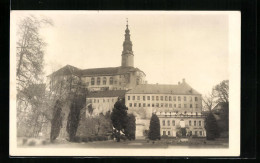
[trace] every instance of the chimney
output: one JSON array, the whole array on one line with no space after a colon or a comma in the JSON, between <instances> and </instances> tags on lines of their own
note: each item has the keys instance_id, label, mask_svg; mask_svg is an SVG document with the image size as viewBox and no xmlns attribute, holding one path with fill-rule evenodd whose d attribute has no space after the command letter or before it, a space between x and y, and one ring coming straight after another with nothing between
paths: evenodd
<instances>
[{"instance_id":1,"label":"chimney","mask_svg":"<svg viewBox=\"0 0 260 163\"><path fill-rule=\"evenodd\" d=\"M185 78L184 79L183 77L182 82L185 83Z\"/></svg>"}]
</instances>

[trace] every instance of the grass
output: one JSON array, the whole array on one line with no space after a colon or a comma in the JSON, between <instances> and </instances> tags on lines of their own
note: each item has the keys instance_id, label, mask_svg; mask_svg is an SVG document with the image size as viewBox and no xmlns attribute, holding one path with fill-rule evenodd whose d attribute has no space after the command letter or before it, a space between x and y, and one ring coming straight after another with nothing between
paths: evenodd
<instances>
[{"instance_id":1,"label":"grass","mask_svg":"<svg viewBox=\"0 0 260 163\"><path fill-rule=\"evenodd\" d=\"M180 142L179 139L174 138L172 139L164 139L155 141L140 139L132 141L127 140L125 141L116 142L112 140L104 141L84 142L79 143L71 142L62 142L53 144L37 145L34 147L44 147L49 148L47 147L56 148L228 148L228 139L217 139L213 141L209 141L204 138L193 138L188 140L190 141L186 142Z\"/></svg>"}]
</instances>

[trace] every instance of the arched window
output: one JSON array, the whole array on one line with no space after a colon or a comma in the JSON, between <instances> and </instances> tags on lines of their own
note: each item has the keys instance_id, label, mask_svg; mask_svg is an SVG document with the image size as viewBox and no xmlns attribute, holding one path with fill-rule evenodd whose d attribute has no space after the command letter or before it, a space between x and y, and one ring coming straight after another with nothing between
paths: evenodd
<instances>
[{"instance_id":1,"label":"arched window","mask_svg":"<svg viewBox=\"0 0 260 163\"><path fill-rule=\"evenodd\" d=\"M105 77L103 77L103 85L106 85L107 78Z\"/></svg>"},{"instance_id":2,"label":"arched window","mask_svg":"<svg viewBox=\"0 0 260 163\"><path fill-rule=\"evenodd\" d=\"M95 85L95 78L93 76L91 79L91 85Z\"/></svg>"},{"instance_id":3,"label":"arched window","mask_svg":"<svg viewBox=\"0 0 260 163\"><path fill-rule=\"evenodd\" d=\"M100 85L100 77L98 77L97 80L97 85Z\"/></svg>"},{"instance_id":4,"label":"arched window","mask_svg":"<svg viewBox=\"0 0 260 163\"><path fill-rule=\"evenodd\" d=\"M110 77L109 80L109 84L112 85L113 85L113 77Z\"/></svg>"}]
</instances>

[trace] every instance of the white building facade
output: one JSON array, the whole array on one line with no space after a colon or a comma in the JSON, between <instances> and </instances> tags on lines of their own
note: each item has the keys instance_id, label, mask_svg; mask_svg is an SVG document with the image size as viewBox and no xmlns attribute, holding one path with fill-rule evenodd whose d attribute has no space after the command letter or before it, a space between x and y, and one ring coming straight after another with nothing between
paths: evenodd
<instances>
[{"instance_id":1,"label":"white building facade","mask_svg":"<svg viewBox=\"0 0 260 163\"><path fill-rule=\"evenodd\" d=\"M145 130L149 130L150 119L153 113L159 117L160 121L161 131L161 135L165 135L175 137L177 132L183 128L185 128L186 132L185 134L190 134L202 137L206 135L204 127L204 118L202 114L202 98L200 93L199 93L191 87L183 79L183 82L176 85L171 85L149 84L139 85L133 89L127 92L125 96L126 105L129 113L133 113L137 118L136 136L144 137Z\"/></svg>"}]
</instances>

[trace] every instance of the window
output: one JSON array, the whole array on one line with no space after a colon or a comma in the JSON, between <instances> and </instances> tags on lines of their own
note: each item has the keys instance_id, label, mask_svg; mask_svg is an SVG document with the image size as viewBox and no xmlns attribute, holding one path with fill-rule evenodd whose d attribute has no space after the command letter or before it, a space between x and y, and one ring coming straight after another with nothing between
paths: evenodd
<instances>
[{"instance_id":1,"label":"window","mask_svg":"<svg viewBox=\"0 0 260 163\"><path fill-rule=\"evenodd\" d=\"M147 106L145 105L147 104L143 103L143 107Z\"/></svg>"},{"instance_id":2,"label":"window","mask_svg":"<svg viewBox=\"0 0 260 163\"><path fill-rule=\"evenodd\" d=\"M174 104L174 108L176 108L176 104Z\"/></svg>"},{"instance_id":3,"label":"window","mask_svg":"<svg viewBox=\"0 0 260 163\"><path fill-rule=\"evenodd\" d=\"M132 107L132 103L129 103L129 106Z\"/></svg>"},{"instance_id":4,"label":"window","mask_svg":"<svg viewBox=\"0 0 260 163\"><path fill-rule=\"evenodd\" d=\"M166 95L165 97L165 101L168 101L168 97Z\"/></svg>"},{"instance_id":5,"label":"window","mask_svg":"<svg viewBox=\"0 0 260 163\"><path fill-rule=\"evenodd\" d=\"M202 136L202 131L199 131L200 136Z\"/></svg>"},{"instance_id":6,"label":"window","mask_svg":"<svg viewBox=\"0 0 260 163\"><path fill-rule=\"evenodd\" d=\"M160 100L163 101L163 96L162 97L161 95Z\"/></svg>"},{"instance_id":7,"label":"window","mask_svg":"<svg viewBox=\"0 0 260 163\"><path fill-rule=\"evenodd\" d=\"M99 103L99 99L98 98L97 103Z\"/></svg>"},{"instance_id":8,"label":"window","mask_svg":"<svg viewBox=\"0 0 260 163\"><path fill-rule=\"evenodd\" d=\"M128 100L130 100L130 96L128 96Z\"/></svg>"},{"instance_id":9,"label":"window","mask_svg":"<svg viewBox=\"0 0 260 163\"><path fill-rule=\"evenodd\" d=\"M152 96L152 101L154 101L154 96Z\"/></svg>"},{"instance_id":10,"label":"window","mask_svg":"<svg viewBox=\"0 0 260 163\"><path fill-rule=\"evenodd\" d=\"M197 135L197 131L195 131L195 135Z\"/></svg>"},{"instance_id":11,"label":"window","mask_svg":"<svg viewBox=\"0 0 260 163\"><path fill-rule=\"evenodd\" d=\"M176 101L176 96L175 97L174 95L173 100Z\"/></svg>"},{"instance_id":12,"label":"window","mask_svg":"<svg viewBox=\"0 0 260 163\"><path fill-rule=\"evenodd\" d=\"M135 100L135 96L132 96L132 100Z\"/></svg>"},{"instance_id":13,"label":"window","mask_svg":"<svg viewBox=\"0 0 260 163\"><path fill-rule=\"evenodd\" d=\"M115 79L114 84L117 84L117 80L116 81Z\"/></svg>"},{"instance_id":14,"label":"window","mask_svg":"<svg viewBox=\"0 0 260 163\"><path fill-rule=\"evenodd\" d=\"M105 102L105 99L103 99L103 102Z\"/></svg>"},{"instance_id":15,"label":"window","mask_svg":"<svg viewBox=\"0 0 260 163\"><path fill-rule=\"evenodd\" d=\"M91 79L91 85L95 85L95 78L93 76Z\"/></svg>"},{"instance_id":16,"label":"window","mask_svg":"<svg viewBox=\"0 0 260 163\"><path fill-rule=\"evenodd\" d=\"M145 101L145 96L143 96L143 101Z\"/></svg>"},{"instance_id":17,"label":"window","mask_svg":"<svg viewBox=\"0 0 260 163\"><path fill-rule=\"evenodd\" d=\"M172 107L172 104L169 104L169 107Z\"/></svg>"},{"instance_id":18,"label":"window","mask_svg":"<svg viewBox=\"0 0 260 163\"><path fill-rule=\"evenodd\" d=\"M96 103L96 99L94 99L94 103Z\"/></svg>"},{"instance_id":19,"label":"window","mask_svg":"<svg viewBox=\"0 0 260 163\"><path fill-rule=\"evenodd\" d=\"M169 101L172 101L172 97L170 95L169 97Z\"/></svg>"},{"instance_id":20,"label":"window","mask_svg":"<svg viewBox=\"0 0 260 163\"><path fill-rule=\"evenodd\" d=\"M170 135L170 131L168 131L168 135Z\"/></svg>"},{"instance_id":21,"label":"window","mask_svg":"<svg viewBox=\"0 0 260 163\"><path fill-rule=\"evenodd\" d=\"M156 103L156 107L159 107L159 103Z\"/></svg>"},{"instance_id":22,"label":"window","mask_svg":"<svg viewBox=\"0 0 260 163\"><path fill-rule=\"evenodd\" d=\"M137 96L137 100L140 100L140 96Z\"/></svg>"},{"instance_id":23,"label":"window","mask_svg":"<svg viewBox=\"0 0 260 163\"><path fill-rule=\"evenodd\" d=\"M134 103L134 107L138 106L136 105L138 104Z\"/></svg>"},{"instance_id":24,"label":"window","mask_svg":"<svg viewBox=\"0 0 260 163\"><path fill-rule=\"evenodd\" d=\"M186 101L186 96L184 96L184 101Z\"/></svg>"},{"instance_id":25,"label":"window","mask_svg":"<svg viewBox=\"0 0 260 163\"><path fill-rule=\"evenodd\" d=\"M198 108L198 104L196 104L196 108Z\"/></svg>"},{"instance_id":26,"label":"window","mask_svg":"<svg viewBox=\"0 0 260 163\"><path fill-rule=\"evenodd\" d=\"M194 126L196 126L196 121L194 121Z\"/></svg>"},{"instance_id":27,"label":"window","mask_svg":"<svg viewBox=\"0 0 260 163\"><path fill-rule=\"evenodd\" d=\"M161 103L161 107L163 107L163 103Z\"/></svg>"},{"instance_id":28,"label":"window","mask_svg":"<svg viewBox=\"0 0 260 163\"><path fill-rule=\"evenodd\" d=\"M190 108L192 108L192 104L190 104Z\"/></svg>"},{"instance_id":29,"label":"window","mask_svg":"<svg viewBox=\"0 0 260 163\"><path fill-rule=\"evenodd\" d=\"M109 84L112 85L113 85L113 77L110 77L109 80Z\"/></svg>"},{"instance_id":30,"label":"window","mask_svg":"<svg viewBox=\"0 0 260 163\"><path fill-rule=\"evenodd\" d=\"M100 77L98 77L97 80L97 85L100 85Z\"/></svg>"},{"instance_id":31,"label":"window","mask_svg":"<svg viewBox=\"0 0 260 163\"><path fill-rule=\"evenodd\" d=\"M192 101L192 97L190 97L190 101Z\"/></svg>"},{"instance_id":32,"label":"window","mask_svg":"<svg viewBox=\"0 0 260 163\"><path fill-rule=\"evenodd\" d=\"M168 107L168 104L166 102L165 107Z\"/></svg>"},{"instance_id":33,"label":"window","mask_svg":"<svg viewBox=\"0 0 260 163\"><path fill-rule=\"evenodd\" d=\"M168 126L170 126L170 120L168 120L167 123Z\"/></svg>"},{"instance_id":34,"label":"window","mask_svg":"<svg viewBox=\"0 0 260 163\"><path fill-rule=\"evenodd\" d=\"M178 104L178 108L181 108L181 104Z\"/></svg>"},{"instance_id":35,"label":"window","mask_svg":"<svg viewBox=\"0 0 260 163\"><path fill-rule=\"evenodd\" d=\"M150 100L150 96L147 96L147 100Z\"/></svg>"},{"instance_id":36,"label":"window","mask_svg":"<svg viewBox=\"0 0 260 163\"><path fill-rule=\"evenodd\" d=\"M190 119L189 124L190 127L192 124Z\"/></svg>"},{"instance_id":37,"label":"window","mask_svg":"<svg viewBox=\"0 0 260 163\"><path fill-rule=\"evenodd\" d=\"M119 82L119 85L121 85L121 82Z\"/></svg>"},{"instance_id":38,"label":"window","mask_svg":"<svg viewBox=\"0 0 260 163\"><path fill-rule=\"evenodd\" d=\"M181 97L179 95L178 97L178 101L181 101Z\"/></svg>"},{"instance_id":39,"label":"window","mask_svg":"<svg viewBox=\"0 0 260 163\"><path fill-rule=\"evenodd\" d=\"M103 85L106 85L107 79L106 77L103 77Z\"/></svg>"},{"instance_id":40,"label":"window","mask_svg":"<svg viewBox=\"0 0 260 163\"><path fill-rule=\"evenodd\" d=\"M195 97L195 101L198 101L198 97Z\"/></svg>"},{"instance_id":41,"label":"window","mask_svg":"<svg viewBox=\"0 0 260 163\"><path fill-rule=\"evenodd\" d=\"M148 103L148 107L150 107L150 103Z\"/></svg>"},{"instance_id":42,"label":"window","mask_svg":"<svg viewBox=\"0 0 260 163\"><path fill-rule=\"evenodd\" d=\"M114 102L114 99L112 99L112 102Z\"/></svg>"},{"instance_id":43,"label":"window","mask_svg":"<svg viewBox=\"0 0 260 163\"><path fill-rule=\"evenodd\" d=\"M161 121L163 122L163 126L165 126L165 120Z\"/></svg>"},{"instance_id":44,"label":"window","mask_svg":"<svg viewBox=\"0 0 260 163\"><path fill-rule=\"evenodd\" d=\"M199 121L199 126L201 126L201 121Z\"/></svg>"},{"instance_id":45,"label":"window","mask_svg":"<svg viewBox=\"0 0 260 163\"><path fill-rule=\"evenodd\" d=\"M159 99L159 96L156 96L156 101L160 100Z\"/></svg>"},{"instance_id":46,"label":"window","mask_svg":"<svg viewBox=\"0 0 260 163\"><path fill-rule=\"evenodd\" d=\"M166 131L163 131L163 135L166 135Z\"/></svg>"},{"instance_id":47,"label":"window","mask_svg":"<svg viewBox=\"0 0 260 163\"><path fill-rule=\"evenodd\" d=\"M196 111L196 116L198 116L198 113Z\"/></svg>"},{"instance_id":48,"label":"window","mask_svg":"<svg viewBox=\"0 0 260 163\"><path fill-rule=\"evenodd\" d=\"M107 99L107 102L109 102L109 99Z\"/></svg>"},{"instance_id":49,"label":"window","mask_svg":"<svg viewBox=\"0 0 260 163\"><path fill-rule=\"evenodd\" d=\"M184 104L184 108L188 107L186 106L188 105Z\"/></svg>"},{"instance_id":50,"label":"window","mask_svg":"<svg viewBox=\"0 0 260 163\"><path fill-rule=\"evenodd\" d=\"M141 107L141 103L139 103L139 107Z\"/></svg>"},{"instance_id":51,"label":"window","mask_svg":"<svg viewBox=\"0 0 260 163\"><path fill-rule=\"evenodd\" d=\"M152 104L152 107L154 107L154 104Z\"/></svg>"},{"instance_id":52,"label":"window","mask_svg":"<svg viewBox=\"0 0 260 163\"><path fill-rule=\"evenodd\" d=\"M172 120L172 125L175 126L175 120Z\"/></svg>"}]
</instances>

